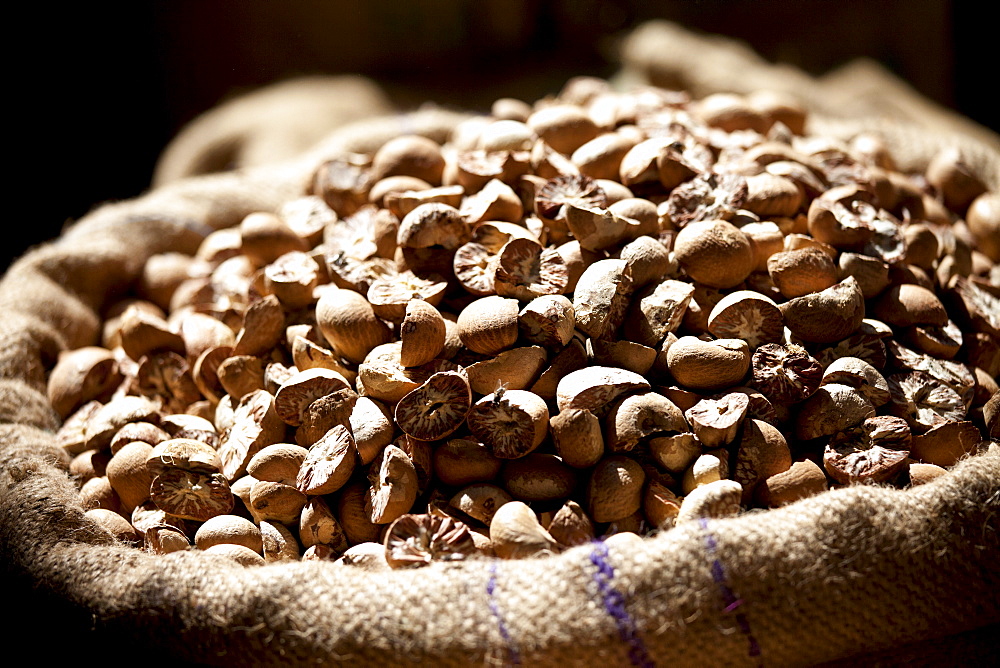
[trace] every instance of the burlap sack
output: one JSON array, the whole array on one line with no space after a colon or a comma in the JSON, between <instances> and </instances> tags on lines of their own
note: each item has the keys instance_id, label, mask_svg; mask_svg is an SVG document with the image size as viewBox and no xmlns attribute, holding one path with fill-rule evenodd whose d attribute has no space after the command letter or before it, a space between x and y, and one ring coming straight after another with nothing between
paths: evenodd
<instances>
[{"instance_id":1,"label":"burlap sack","mask_svg":"<svg viewBox=\"0 0 1000 668\"><path fill-rule=\"evenodd\" d=\"M26 623L46 640L74 630L69 651L158 663L330 665L756 665L988 663L1000 624L1000 454L996 449L965 461L932 483L909 490L861 487L831 491L781 509L729 519L689 522L627 551L596 542L552 557L518 562L485 560L374 575L318 561L245 569L221 558L190 551L157 558L117 544L84 517L73 483L66 473L67 457L52 439L59 420L45 398L45 373L60 350L96 340L101 305L135 279L146 257L166 249L192 251L207 230L237 223L248 211L273 209L302 190L306 177L324 156L344 150L367 151L404 130L442 139L459 116L437 110L378 119L339 131L313 151L295 160L232 173L177 181L137 199L100 208L53 242L26 254L0 282L0 554L20 593L28 582L39 619ZM61 648L57 641L42 647L48 656Z\"/></svg>"}]
</instances>

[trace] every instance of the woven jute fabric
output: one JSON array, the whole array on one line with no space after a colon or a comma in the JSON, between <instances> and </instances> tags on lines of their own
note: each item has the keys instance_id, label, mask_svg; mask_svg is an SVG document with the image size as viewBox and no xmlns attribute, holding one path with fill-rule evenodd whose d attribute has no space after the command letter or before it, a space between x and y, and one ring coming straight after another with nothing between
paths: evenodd
<instances>
[{"instance_id":1,"label":"woven jute fabric","mask_svg":"<svg viewBox=\"0 0 1000 668\"><path fill-rule=\"evenodd\" d=\"M514 562L484 559L412 570L372 573L328 562L285 563L249 568L195 551L156 557L119 545L86 517L67 469L68 457L53 441L60 420L45 398L45 374L60 351L98 340L100 307L133 283L148 256L166 250L193 251L208 231L236 223L250 211L272 210L302 192L309 175L324 158L345 151L368 153L392 136L411 131L442 140L463 115L437 110L383 117L344 127L306 154L287 162L171 182L135 200L104 206L69 228L59 239L32 250L12 266L0 284L0 561L53 607L43 623L58 638L60 620L86 621L87 652L120 642L144 651L143 658L225 665L504 665L557 666L886 665L905 659L918 663L987 661L1000 614L1000 453L997 448L967 459L931 483L908 490L863 486L834 490L780 509L727 519L688 522L627 549L596 542L554 556Z\"/></svg>"}]
</instances>

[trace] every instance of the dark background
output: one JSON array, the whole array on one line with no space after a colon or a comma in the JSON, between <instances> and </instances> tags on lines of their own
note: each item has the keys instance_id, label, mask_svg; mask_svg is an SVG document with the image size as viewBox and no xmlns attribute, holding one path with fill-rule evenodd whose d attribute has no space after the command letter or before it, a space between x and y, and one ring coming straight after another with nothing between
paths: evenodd
<instances>
[{"instance_id":1,"label":"dark background","mask_svg":"<svg viewBox=\"0 0 1000 668\"><path fill-rule=\"evenodd\" d=\"M17 120L11 141L26 143L15 154L16 187L7 200L15 202L10 226L15 232L0 258L0 271L30 245L57 236L62 226L103 201L134 197L148 187L156 157L185 122L222 101L254 87L302 73L361 73L375 78L405 107L426 100L468 109L483 109L494 98L509 94L530 101L557 89L568 77L578 74L611 75L616 69L614 39L646 19L665 18L694 29L742 39L767 59L793 64L818 75L861 55L877 59L928 97L994 129L1000 129L1000 114L986 94L988 79L996 77L995 32L971 4L941 0L872 0L865 2L811 0L550 0L440 0L347 2L340 0L275 3L247 0L157 0L139 3L40 5L10 31L26 25L25 38L12 57L15 96L7 102Z\"/></svg>"}]
</instances>

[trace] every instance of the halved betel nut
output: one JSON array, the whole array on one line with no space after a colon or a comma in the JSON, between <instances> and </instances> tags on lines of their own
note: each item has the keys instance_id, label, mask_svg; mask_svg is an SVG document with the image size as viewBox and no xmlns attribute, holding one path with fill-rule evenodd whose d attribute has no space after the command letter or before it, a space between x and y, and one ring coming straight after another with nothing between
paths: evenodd
<instances>
[{"instance_id":1,"label":"halved betel nut","mask_svg":"<svg viewBox=\"0 0 1000 668\"><path fill-rule=\"evenodd\" d=\"M463 560L477 552L469 527L463 523L450 517L445 517L429 514L404 514L398 518L389 526L384 539L384 549L387 562L393 568L408 568L425 566L433 562L445 562Z\"/></svg>"},{"instance_id":2,"label":"halved betel nut","mask_svg":"<svg viewBox=\"0 0 1000 668\"><path fill-rule=\"evenodd\" d=\"M714 306L708 317L708 330L716 337L722 339L741 339L747 342L751 350L756 350L758 346L764 343L781 343L784 327L782 316L777 304L765 295L749 290L738 290L727 295Z\"/></svg>"},{"instance_id":3,"label":"halved betel nut","mask_svg":"<svg viewBox=\"0 0 1000 668\"><path fill-rule=\"evenodd\" d=\"M395 408L395 422L404 432L413 437L425 441L433 441L443 439L459 428L465 421L471 406L471 391L468 378L465 374L445 371L433 374L424 383L401 398Z\"/></svg>"},{"instance_id":4,"label":"halved betel nut","mask_svg":"<svg viewBox=\"0 0 1000 668\"><path fill-rule=\"evenodd\" d=\"M844 484L859 482L883 482L893 477L906 465L910 452L911 432L905 420L891 416L875 416L866 419L858 426L834 435L825 448L823 458L824 467L832 479Z\"/></svg>"},{"instance_id":5,"label":"halved betel nut","mask_svg":"<svg viewBox=\"0 0 1000 668\"><path fill-rule=\"evenodd\" d=\"M297 489L307 495L313 496L329 494L338 490L347 483L356 466L358 455L353 437L348 429L341 425L337 425L310 447L299 469L295 482Z\"/></svg>"},{"instance_id":6,"label":"halved betel nut","mask_svg":"<svg viewBox=\"0 0 1000 668\"><path fill-rule=\"evenodd\" d=\"M505 390L501 389L477 401L468 413L467 423L470 430L475 437L490 448L494 456L503 459L514 459L525 455L537 448L548 434L549 412L544 400L534 393L524 390Z\"/></svg>"}]
</instances>

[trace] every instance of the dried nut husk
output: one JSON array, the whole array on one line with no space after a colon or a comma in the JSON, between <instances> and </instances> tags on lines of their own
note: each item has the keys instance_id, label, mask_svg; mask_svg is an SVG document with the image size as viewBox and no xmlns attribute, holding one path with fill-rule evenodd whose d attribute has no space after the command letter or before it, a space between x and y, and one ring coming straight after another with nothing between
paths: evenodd
<instances>
[{"instance_id":1,"label":"dried nut husk","mask_svg":"<svg viewBox=\"0 0 1000 668\"><path fill-rule=\"evenodd\" d=\"M589 336L598 339L612 336L622 324L633 292L633 287L630 268L624 260L605 259L594 262L586 268L576 284L573 299L573 305L577 328Z\"/></svg>"},{"instance_id":2,"label":"dried nut husk","mask_svg":"<svg viewBox=\"0 0 1000 668\"><path fill-rule=\"evenodd\" d=\"M401 398L395 408L395 423L407 434L422 441L433 441L443 439L459 428L465 421L471 406L471 391L468 377L463 373L447 371L433 374L424 383Z\"/></svg>"},{"instance_id":3,"label":"dried nut husk","mask_svg":"<svg viewBox=\"0 0 1000 668\"><path fill-rule=\"evenodd\" d=\"M704 447L715 448L732 443L743 424L749 407L749 396L738 392L731 392L716 398L704 398L683 414L691 428Z\"/></svg>"},{"instance_id":4,"label":"dried nut husk","mask_svg":"<svg viewBox=\"0 0 1000 668\"><path fill-rule=\"evenodd\" d=\"M788 470L792 464L791 453L784 434L767 421L751 418L745 421L741 439L733 457L731 469L731 478L743 486L742 504L747 505L752 501L756 487L761 481Z\"/></svg>"},{"instance_id":5,"label":"dried nut husk","mask_svg":"<svg viewBox=\"0 0 1000 668\"><path fill-rule=\"evenodd\" d=\"M740 384L750 367L751 356L748 344L740 339L718 339L711 341L704 341L694 336L685 336L680 338L669 347L666 356L667 365L671 374L680 385L693 390L719 390Z\"/></svg>"},{"instance_id":6,"label":"dried nut husk","mask_svg":"<svg viewBox=\"0 0 1000 668\"><path fill-rule=\"evenodd\" d=\"M106 475L109 483L116 493L122 504L124 510L128 512L145 502L150 497L150 486L154 476L150 471L147 465L147 460L154 448L145 442L133 442L126 445L107 462Z\"/></svg>"},{"instance_id":7,"label":"dried nut husk","mask_svg":"<svg viewBox=\"0 0 1000 668\"><path fill-rule=\"evenodd\" d=\"M556 455L544 453L531 453L521 458L508 461L504 464L501 477L504 486L515 499L526 502L547 502L565 499L572 493L577 483L577 473Z\"/></svg>"},{"instance_id":8,"label":"dried nut husk","mask_svg":"<svg viewBox=\"0 0 1000 668\"><path fill-rule=\"evenodd\" d=\"M612 522L623 519L640 510L642 505L642 490L646 479L646 475L641 465L630 457L623 455L611 455L601 460L593 469L588 485L587 497L589 514L593 521L600 523Z\"/></svg>"},{"instance_id":9,"label":"dried nut husk","mask_svg":"<svg viewBox=\"0 0 1000 668\"><path fill-rule=\"evenodd\" d=\"M681 482L682 491L686 496L699 486L725 479L729 476L728 453L724 448L706 451L699 455L685 472Z\"/></svg>"},{"instance_id":10,"label":"dried nut husk","mask_svg":"<svg viewBox=\"0 0 1000 668\"><path fill-rule=\"evenodd\" d=\"M859 426L834 435L824 449L823 464L830 477L843 484L862 482L876 483L888 481L906 466L910 452L911 433L906 421L892 416L874 416L863 421Z\"/></svg>"},{"instance_id":11,"label":"dried nut husk","mask_svg":"<svg viewBox=\"0 0 1000 668\"><path fill-rule=\"evenodd\" d=\"M534 393L524 390L500 390L485 396L474 404L468 414L467 422L470 431L477 439L489 447L494 456L503 459L514 459L525 455L537 448L545 438L548 432L549 412L545 401Z\"/></svg>"},{"instance_id":12,"label":"dried nut husk","mask_svg":"<svg viewBox=\"0 0 1000 668\"><path fill-rule=\"evenodd\" d=\"M562 411L550 418L550 430L554 446L565 464L577 468L588 468L597 463L604 454L605 448L600 421L590 410L570 408Z\"/></svg>"},{"instance_id":13,"label":"dried nut husk","mask_svg":"<svg viewBox=\"0 0 1000 668\"><path fill-rule=\"evenodd\" d=\"M149 497L158 508L173 516L198 521L205 521L213 516L231 513L234 505L234 498L226 478L220 474L209 474L175 468L168 468L154 478L149 489Z\"/></svg>"},{"instance_id":14,"label":"dried nut husk","mask_svg":"<svg viewBox=\"0 0 1000 668\"><path fill-rule=\"evenodd\" d=\"M807 440L835 434L846 430L858 424L875 413L875 408L860 392L852 387L835 383L830 383L819 388L811 397L801 404L795 422L795 437L800 440Z\"/></svg>"},{"instance_id":15,"label":"dried nut husk","mask_svg":"<svg viewBox=\"0 0 1000 668\"><path fill-rule=\"evenodd\" d=\"M361 295L351 290L340 289L324 291L316 305L316 318L317 324L325 339L339 355L354 363L361 363L372 349L391 340L391 329L377 317L370 303Z\"/></svg>"},{"instance_id":16,"label":"dried nut husk","mask_svg":"<svg viewBox=\"0 0 1000 668\"><path fill-rule=\"evenodd\" d=\"M84 517L95 522L112 536L116 541L135 546L141 542L140 536L128 521L122 516L116 512L102 508L96 508L85 511Z\"/></svg>"},{"instance_id":17,"label":"dried nut husk","mask_svg":"<svg viewBox=\"0 0 1000 668\"><path fill-rule=\"evenodd\" d=\"M566 548L588 543L594 540L595 534L593 523L581 506L573 500L568 500L563 505L553 516L546 529L552 537L560 546Z\"/></svg>"},{"instance_id":18,"label":"dried nut husk","mask_svg":"<svg viewBox=\"0 0 1000 668\"><path fill-rule=\"evenodd\" d=\"M556 394L558 408L560 412L575 408L589 410L598 414L604 414L612 401L623 394L650 389L650 383L638 373L613 367L591 366L568 373L558 382Z\"/></svg>"},{"instance_id":19,"label":"dried nut husk","mask_svg":"<svg viewBox=\"0 0 1000 668\"><path fill-rule=\"evenodd\" d=\"M47 389L47 396L53 408L64 419L82 405L92 400L107 401L114 390L123 379L113 352L99 346L87 346L73 350L61 352L55 366L49 374Z\"/></svg>"},{"instance_id":20,"label":"dried nut husk","mask_svg":"<svg viewBox=\"0 0 1000 668\"><path fill-rule=\"evenodd\" d=\"M609 450L617 453L631 451L642 441L654 436L688 431L688 425L682 412L675 404L662 395L651 391L633 393L612 402L605 420L604 442Z\"/></svg>"},{"instance_id":21,"label":"dried nut husk","mask_svg":"<svg viewBox=\"0 0 1000 668\"><path fill-rule=\"evenodd\" d=\"M150 450L146 460L146 468L153 477L169 467L178 468L209 473L220 473L222 468L221 460L216 450L211 446L201 441L188 438L173 438L161 442Z\"/></svg>"},{"instance_id":22,"label":"dried nut husk","mask_svg":"<svg viewBox=\"0 0 1000 668\"><path fill-rule=\"evenodd\" d=\"M261 555L263 551L263 543L260 529L252 522L242 517L234 515L219 515L208 520L199 527L194 538L197 549L205 550L214 545L223 544L241 545Z\"/></svg>"},{"instance_id":23,"label":"dried nut husk","mask_svg":"<svg viewBox=\"0 0 1000 668\"><path fill-rule=\"evenodd\" d=\"M678 514L675 520L677 524L702 519L716 519L734 516L740 512L743 489L739 482L727 479L715 481L701 485L689 492L681 502Z\"/></svg>"},{"instance_id":24,"label":"dried nut husk","mask_svg":"<svg viewBox=\"0 0 1000 668\"><path fill-rule=\"evenodd\" d=\"M722 289L734 287L746 279L755 267L756 261L750 239L732 224L722 220L704 220L690 223L680 230L674 240L674 257L692 280L704 285Z\"/></svg>"},{"instance_id":25,"label":"dried nut husk","mask_svg":"<svg viewBox=\"0 0 1000 668\"><path fill-rule=\"evenodd\" d=\"M416 468L410 458L400 448L390 444L377 455L370 468L368 478L372 486L366 504L366 509L372 522L376 524L388 524L411 509L418 495L419 487Z\"/></svg>"},{"instance_id":26,"label":"dried nut husk","mask_svg":"<svg viewBox=\"0 0 1000 668\"><path fill-rule=\"evenodd\" d=\"M398 518L389 526L384 539L384 553L387 564L393 568L409 568L425 566L433 562L448 562L464 560L477 552L469 527L463 523L450 517L445 517L429 514L404 514Z\"/></svg>"},{"instance_id":27,"label":"dried nut husk","mask_svg":"<svg viewBox=\"0 0 1000 668\"><path fill-rule=\"evenodd\" d=\"M558 543L540 524L534 512L525 503L518 501L510 501L497 509L490 523L490 542L496 556L505 559L514 559L538 556L557 551Z\"/></svg>"},{"instance_id":28,"label":"dried nut husk","mask_svg":"<svg viewBox=\"0 0 1000 668\"><path fill-rule=\"evenodd\" d=\"M519 304L516 299L492 295L475 300L467 305L459 314L457 322L459 330L459 335L464 345L474 352L486 355L495 355L504 350L513 346L518 336L518 320Z\"/></svg>"},{"instance_id":29,"label":"dried nut husk","mask_svg":"<svg viewBox=\"0 0 1000 668\"><path fill-rule=\"evenodd\" d=\"M840 282L822 291L793 299L780 305L786 325L795 336L805 341L817 343L832 343L845 339L857 330L865 316L865 307L864 296L854 277L850 276Z\"/></svg>"},{"instance_id":30,"label":"dried nut husk","mask_svg":"<svg viewBox=\"0 0 1000 668\"><path fill-rule=\"evenodd\" d=\"M404 318L400 326L401 349L400 354L400 363L406 367L416 367L431 361L441 353L445 343L446 328L444 319L435 307L422 299L413 299L406 303Z\"/></svg>"},{"instance_id":31,"label":"dried nut husk","mask_svg":"<svg viewBox=\"0 0 1000 668\"><path fill-rule=\"evenodd\" d=\"M914 435L910 443L910 456L924 463L950 468L963 458L976 453L983 438L977 426L972 422L963 420L942 423L921 434Z\"/></svg>"},{"instance_id":32,"label":"dried nut husk","mask_svg":"<svg viewBox=\"0 0 1000 668\"><path fill-rule=\"evenodd\" d=\"M505 504L513 501L511 495L499 486L488 483L476 483L462 489L451 497L449 505L476 520L486 525L490 524L496 511Z\"/></svg>"},{"instance_id":33,"label":"dried nut husk","mask_svg":"<svg viewBox=\"0 0 1000 668\"><path fill-rule=\"evenodd\" d=\"M304 494L312 496L334 493L347 483L356 466L358 455L354 440L349 430L341 425L337 425L310 447L300 467L295 482L296 488Z\"/></svg>"},{"instance_id":34,"label":"dried nut husk","mask_svg":"<svg viewBox=\"0 0 1000 668\"><path fill-rule=\"evenodd\" d=\"M712 309L708 318L708 331L719 339L741 339L746 341L751 350L756 350L759 345L766 343L779 343L782 339L784 328L782 316L777 304L767 296L751 290L739 290L725 296Z\"/></svg>"}]
</instances>

